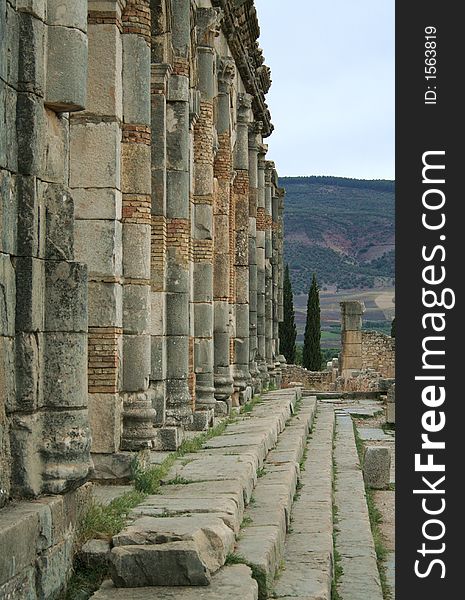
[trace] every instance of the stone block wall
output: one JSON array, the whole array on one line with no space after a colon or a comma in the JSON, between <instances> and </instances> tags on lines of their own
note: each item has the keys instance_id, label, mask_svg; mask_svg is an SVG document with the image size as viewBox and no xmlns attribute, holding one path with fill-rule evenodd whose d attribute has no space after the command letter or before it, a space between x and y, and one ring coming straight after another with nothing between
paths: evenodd
<instances>
[{"instance_id":1,"label":"stone block wall","mask_svg":"<svg viewBox=\"0 0 465 600\"><path fill-rule=\"evenodd\" d=\"M395 377L395 339L388 336L380 332L374 331L362 331L361 349L361 353L363 368L369 368L374 370L379 373L382 377L387 378Z\"/></svg>"},{"instance_id":2,"label":"stone block wall","mask_svg":"<svg viewBox=\"0 0 465 600\"><path fill-rule=\"evenodd\" d=\"M87 484L64 495L45 496L33 502L21 501L0 512L0 580L0 598L24 600L29 599L53 599L61 597L72 571L76 527L90 502L91 484Z\"/></svg>"},{"instance_id":3,"label":"stone block wall","mask_svg":"<svg viewBox=\"0 0 465 600\"><path fill-rule=\"evenodd\" d=\"M317 372L313 371L309 371L303 367L298 365L285 365L282 370L282 383L283 387L290 386L295 383L301 383L304 389L320 391L329 391L333 382L333 372L325 370Z\"/></svg>"}]
</instances>

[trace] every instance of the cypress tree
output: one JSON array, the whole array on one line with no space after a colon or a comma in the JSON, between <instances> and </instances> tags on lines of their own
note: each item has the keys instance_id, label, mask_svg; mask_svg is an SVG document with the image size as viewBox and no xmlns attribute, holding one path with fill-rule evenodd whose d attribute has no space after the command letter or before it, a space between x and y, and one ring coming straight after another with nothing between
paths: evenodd
<instances>
[{"instance_id":1,"label":"cypress tree","mask_svg":"<svg viewBox=\"0 0 465 600\"><path fill-rule=\"evenodd\" d=\"M293 300L293 294L288 265L286 265L283 284L283 304L284 320L279 326L280 351L284 356L288 364L295 364L296 344L296 339L297 333L295 321L295 314Z\"/></svg>"},{"instance_id":2,"label":"cypress tree","mask_svg":"<svg viewBox=\"0 0 465 600\"><path fill-rule=\"evenodd\" d=\"M320 318L320 313L319 290L317 283L315 274L313 274L312 281L308 296L306 323L304 338L304 343L302 363L305 368L312 371L317 371L321 370L321 361L322 363L320 341L321 337Z\"/></svg>"},{"instance_id":3,"label":"cypress tree","mask_svg":"<svg viewBox=\"0 0 465 600\"><path fill-rule=\"evenodd\" d=\"M394 338L395 338L395 329L396 331L395 324L395 317L394 317L391 324L391 337Z\"/></svg>"}]
</instances>

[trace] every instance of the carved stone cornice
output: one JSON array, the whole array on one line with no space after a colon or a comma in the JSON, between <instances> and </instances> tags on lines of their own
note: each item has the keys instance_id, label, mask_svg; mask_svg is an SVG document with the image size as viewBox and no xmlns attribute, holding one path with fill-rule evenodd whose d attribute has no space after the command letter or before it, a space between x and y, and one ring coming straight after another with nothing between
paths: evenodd
<instances>
[{"instance_id":1,"label":"carved stone cornice","mask_svg":"<svg viewBox=\"0 0 465 600\"><path fill-rule=\"evenodd\" d=\"M226 37L232 54L247 92L253 96L252 108L255 119L263 121L263 130L262 135L267 138L273 130L270 112L265 101L265 96L271 84L271 77L270 70L264 63L263 53L257 42L260 32L257 15L253 0L212 0L212 5L223 9L224 17L222 24L222 30Z\"/></svg>"}]
</instances>

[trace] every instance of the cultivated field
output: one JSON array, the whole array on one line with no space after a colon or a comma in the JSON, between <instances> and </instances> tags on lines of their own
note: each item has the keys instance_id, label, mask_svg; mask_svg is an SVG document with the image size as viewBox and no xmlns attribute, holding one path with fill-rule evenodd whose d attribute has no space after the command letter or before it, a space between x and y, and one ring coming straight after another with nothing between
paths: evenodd
<instances>
[{"instance_id":1,"label":"cultivated field","mask_svg":"<svg viewBox=\"0 0 465 600\"><path fill-rule=\"evenodd\" d=\"M340 346L340 302L348 300L359 300L365 303L364 323L369 325L369 329L378 329L387 333L390 331L390 324L395 313L395 291L394 287L385 288L344 290L321 290L320 295L322 338L322 348L334 348ZM295 295L294 300L298 337L298 341L303 341L303 334L305 326L307 295Z\"/></svg>"}]
</instances>

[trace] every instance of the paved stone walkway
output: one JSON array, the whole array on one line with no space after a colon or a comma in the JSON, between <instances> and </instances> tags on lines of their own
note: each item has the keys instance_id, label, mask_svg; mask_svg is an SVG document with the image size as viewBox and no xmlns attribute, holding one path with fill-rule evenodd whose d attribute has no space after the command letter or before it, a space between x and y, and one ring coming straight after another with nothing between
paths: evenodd
<instances>
[{"instance_id":1,"label":"paved stone walkway","mask_svg":"<svg viewBox=\"0 0 465 600\"><path fill-rule=\"evenodd\" d=\"M267 393L250 414L242 415L219 436L208 441L200 451L180 458L168 474L158 494L149 497L131 512L126 528L114 537L111 564L112 581L106 581L94 596L93 600L232 600L331 600L334 564L333 547L333 497L338 510L336 545L343 570L338 583L338 591L342 600L383 600L369 520L362 474L359 466L351 415L363 416L367 423L379 413L381 402L371 400L316 402L316 397L300 396L300 391L292 389ZM103 489L99 493L104 503L113 496ZM336 487L333 491L333 459L337 471ZM371 440L367 444L379 444L383 441Z\"/></svg>"},{"instance_id":2,"label":"paved stone walkway","mask_svg":"<svg viewBox=\"0 0 465 600\"><path fill-rule=\"evenodd\" d=\"M340 556L340 564L343 572L339 579L337 589L342 600L383 600L376 557L366 501L363 477L359 463L353 428L353 423L350 415L338 414L336 418L336 431L334 455L336 472L335 504L337 508L338 519L336 539L336 548Z\"/></svg>"},{"instance_id":3,"label":"paved stone walkway","mask_svg":"<svg viewBox=\"0 0 465 600\"><path fill-rule=\"evenodd\" d=\"M331 594L333 555L332 483L332 455L334 420L334 411L332 406L319 404L317 415L311 437L307 445L308 453L300 479L301 487L293 507L291 530L285 538L284 567L275 583L273 598L280 598L284 600L330 600Z\"/></svg>"}]
</instances>

